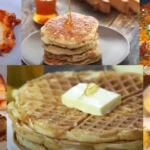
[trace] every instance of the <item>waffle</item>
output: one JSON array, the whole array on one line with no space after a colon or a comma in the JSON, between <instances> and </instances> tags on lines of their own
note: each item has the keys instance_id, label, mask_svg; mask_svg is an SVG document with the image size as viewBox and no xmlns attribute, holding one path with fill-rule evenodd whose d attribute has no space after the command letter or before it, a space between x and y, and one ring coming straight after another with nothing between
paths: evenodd
<instances>
[{"instance_id":1,"label":"waffle","mask_svg":"<svg viewBox=\"0 0 150 150\"><path fill-rule=\"evenodd\" d=\"M58 150L65 150L71 148L69 149L80 150L112 150L113 147L113 150L135 150L142 150L142 140L127 142L128 141L124 141L113 143L106 143L96 144L80 143L63 140L58 140L49 138L41 135L35 132L25 124L17 122L14 122L13 124L14 130L15 128L14 139L15 143L23 150L27 150L29 149L34 150L41 149Z\"/></svg>"},{"instance_id":2,"label":"waffle","mask_svg":"<svg viewBox=\"0 0 150 150\"><path fill-rule=\"evenodd\" d=\"M142 140L135 141L131 142L127 142L123 141L119 143L109 143L93 145L82 145L79 143L70 142L66 141L62 141L51 139L47 140L44 144L48 147L43 146L45 145L40 145L36 143L31 142L26 139L22 138L19 134L14 133L14 141L18 147L22 150L41 150L64 150L68 149L79 150L141 150L143 149L142 142L143 144Z\"/></svg>"},{"instance_id":3,"label":"waffle","mask_svg":"<svg viewBox=\"0 0 150 150\"><path fill-rule=\"evenodd\" d=\"M2 141L6 139L6 118L4 116L0 115L0 141Z\"/></svg>"},{"instance_id":4,"label":"waffle","mask_svg":"<svg viewBox=\"0 0 150 150\"><path fill-rule=\"evenodd\" d=\"M74 142L63 140L58 140L46 137L47 136L43 136L35 132L25 124L17 122L14 122L13 124L14 130L15 128L14 139L15 143L23 150L31 149L32 150L43 149L43 150L47 149L52 150L65 150L71 148L69 149L80 150L112 150L113 147L113 150L135 150L142 150L142 140L134 141L129 141L131 142L124 141L113 143L108 143L94 144L82 143Z\"/></svg>"},{"instance_id":5,"label":"waffle","mask_svg":"<svg viewBox=\"0 0 150 150\"><path fill-rule=\"evenodd\" d=\"M110 13L111 11L111 7L113 7L117 9L119 11L123 13L127 14L129 13L129 9L133 10L132 11L137 13L138 12L140 3L139 0L91 0L93 1L89 0L83 0L87 2L94 7L95 10L98 10L104 13Z\"/></svg>"},{"instance_id":6,"label":"waffle","mask_svg":"<svg viewBox=\"0 0 150 150\"><path fill-rule=\"evenodd\" d=\"M46 137L53 138L60 140L65 140L83 143L97 144L102 143L109 143L125 141L133 141L142 140L143 132L142 133L143 121L142 92L142 76L138 74L130 73L118 74L114 72L98 72L88 71L86 72L73 72L51 73L43 76L37 79L30 81L18 90L16 97L16 101L9 104L8 109L9 115L14 122L18 120L26 125L39 135ZM75 109L69 108L65 106L61 103L61 95L71 88L80 82L84 82L89 83L93 82L97 84L101 87L117 93L121 94L122 98L122 104L112 112L104 116L95 116L84 113Z\"/></svg>"}]
</instances>

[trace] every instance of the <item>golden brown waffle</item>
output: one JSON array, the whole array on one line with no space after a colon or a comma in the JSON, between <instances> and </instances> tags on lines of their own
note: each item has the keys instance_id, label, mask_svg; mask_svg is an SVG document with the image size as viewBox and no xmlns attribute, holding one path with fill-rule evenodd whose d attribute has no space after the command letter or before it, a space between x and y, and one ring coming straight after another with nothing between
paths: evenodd
<instances>
[{"instance_id":1,"label":"golden brown waffle","mask_svg":"<svg viewBox=\"0 0 150 150\"><path fill-rule=\"evenodd\" d=\"M9 104L8 110L9 114L14 121L19 120L24 123L28 125L33 131L41 135L56 139L76 141L76 142L97 143L116 142L125 140L130 141L141 140L143 135L142 132L143 121L142 94L142 75L132 73L128 73L120 74L113 72L107 72L105 77L104 72L86 71L88 72L73 72L51 73L34 80L30 81L21 88L18 92L15 103L13 102ZM104 88L121 94L122 98L122 104L116 109L110 113L104 116L95 116L84 113L75 109L68 108L61 103L61 95L72 87L80 82L86 82L88 83L93 82Z\"/></svg>"},{"instance_id":2,"label":"golden brown waffle","mask_svg":"<svg viewBox=\"0 0 150 150\"><path fill-rule=\"evenodd\" d=\"M50 139L46 141L42 144L39 144L35 143L23 138L23 137L16 133L14 133L14 141L17 146L22 150L40 150L38 149L43 150L65 150L69 149L78 150L142 150L143 148L142 144L143 144L142 140L135 141L129 142L125 141L114 143L106 143L94 145L90 144L89 145L77 143L73 142Z\"/></svg>"},{"instance_id":3,"label":"golden brown waffle","mask_svg":"<svg viewBox=\"0 0 150 150\"><path fill-rule=\"evenodd\" d=\"M110 13L111 11L111 7L113 7L117 9L119 11L123 13L127 14L129 13L129 9L130 9L134 12L138 12L139 8L140 2L139 0L83 0L87 2L94 7L95 10L98 10L104 13Z\"/></svg>"},{"instance_id":4,"label":"golden brown waffle","mask_svg":"<svg viewBox=\"0 0 150 150\"><path fill-rule=\"evenodd\" d=\"M37 133L30 128L25 124L17 122L14 122L13 124L14 130L15 128L14 139L15 143L23 150L32 149L34 150L39 149L58 150L65 150L71 148L69 149L80 150L112 150L113 147L113 150L141 150L143 149L142 144L143 143L142 140L134 141L129 141L131 142L126 141L122 141L113 143L102 143L98 144L82 143L74 142L70 141L53 139L42 135Z\"/></svg>"}]
</instances>

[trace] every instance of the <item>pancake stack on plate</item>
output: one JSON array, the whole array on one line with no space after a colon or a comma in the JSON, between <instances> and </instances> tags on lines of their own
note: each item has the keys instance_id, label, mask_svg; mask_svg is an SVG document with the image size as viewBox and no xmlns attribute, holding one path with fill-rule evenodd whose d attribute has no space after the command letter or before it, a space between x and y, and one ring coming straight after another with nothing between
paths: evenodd
<instances>
[{"instance_id":1,"label":"pancake stack on plate","mask_svg":"<svg viewBox=\"0 0 150 150\"><path fill-rule=\"evenodd\" d=\"M21 149L32 150L64 150L68 149L81 150L142 150L143 124L143 120L142 89L143 79L142 75L134 73L126 73L120 74L113 72L106 71L104 72L87 71L83 72L70 72L50 73L29 82L19 89L16 95L16 101L9 103L8 110L9 115L13 122L14 134L14 141ZM117 93L121 94L122 98L122 102L120 106L104 116L96 116L84 113L76 109L66 107L61 101L61 95L80 82L87 83L93 82L101 87Z\"/></svg>"},{"instance_id":2,"label":"pancake stack on plate","mask_svg":"<svg viewBox=\"0 0 150 150\"><path fill-rule=\"evenodd\" d=\"M72 25L70 26L69 27L67 23L68 19L68 14L51 19L41 28L41 38L43 43L43 47L45 51L44 58L44 62L49 65L58 65L73 64L77 65L84 64L90 64L99 61L101 57L101 51L97 42L98 36L97 32L99 24L97 20L95 18L75 13L71 13L72 21Z\"/></svg>"}]
</instances>

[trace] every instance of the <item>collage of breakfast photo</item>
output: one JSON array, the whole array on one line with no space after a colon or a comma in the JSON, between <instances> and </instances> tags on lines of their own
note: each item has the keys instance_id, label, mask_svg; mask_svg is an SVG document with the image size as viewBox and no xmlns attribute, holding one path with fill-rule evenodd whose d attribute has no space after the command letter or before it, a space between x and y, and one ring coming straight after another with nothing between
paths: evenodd
<instances>
[{"instance_id":1,"label":"collage of breakfast photo","mask_svg":"<svg viewBox=\"0 0 150 150\"><path fill-rule=\"evenodd\" d=\"M150 150L150 0L0 0L0 150Z\"/></svg>"}]
</instances>

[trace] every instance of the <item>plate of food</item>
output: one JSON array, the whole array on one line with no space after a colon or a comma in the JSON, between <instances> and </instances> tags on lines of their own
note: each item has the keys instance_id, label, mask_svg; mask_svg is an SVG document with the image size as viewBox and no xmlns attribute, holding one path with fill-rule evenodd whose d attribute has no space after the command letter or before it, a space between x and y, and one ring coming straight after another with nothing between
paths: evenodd
<instances>
[{"instance_id":1,"label":"plate of food","mask_svg":"<svg viewBox=\"0 0 150 150\"><path fill-rule=\"evenodd\" d=\"M22 60L28 65L38 65L42 64L53 65L79 65L94 64L115 65L121 63L128 55L130 51L130 45L128 41L122 34L115 30L104 26L99 25L98 21L94 18L90 16L87 16L76 13L71 13L72 21L71 25L67 25L68 16L67 14L51 19L42 27L40 31L33 33L25 39L22 43Z\"/></svg>"},{"instance_id":2,"label":"plate of food","mask_svg":"<svg viewBox=\"0 0 150 150\"><path fill-rule=\"evenodd\" d=\"M21 64L21 28L20 24L21 20L20 21L21 15L21 0L15 0L9 1L11 0L7 0L3 1L0 1L0 18L4 18L2 19L0 19L0 40L0 64L3 65L17 65Z\"/></svg>"},{"instance_id":3,"label":"plate of food","mask_svg":"<svg viewBox=\"0 0 150 150\"><path fill-rule=\"evenodd\" d=\"M56 150L60 149L64 150L68 149L85 150L97 150L102 149L127 150L131 149L134 150L143 150L143 97L142 89L143 91L143 75L136 73L118 73L114 71L87 71L78 72L72 71L67 71L49 73L26 83L24 86L19 89L15 96L16 101L10 102L8 106L8 113L11 120L9 123L9 134L8 136L9 140L8 150L12 150L13 148L20 149L52 149ZM107 100L101 106L96 102L98 101L97 94L103 97L100 98ZM101 109L107 104L111 107L105 109ZM92 104L90 99L94 97ZM74 102L69 104L68 100ZM95 103L99 108L95 108ZM13 128L11 125L13 122ZM77 103L81 105L76 105Z\"/></svg>"},{"instance_id":4,"label":"plate of food","mask_svg":"<svg viewBox=\"0 0 150 150\"><path fill-rule=\"evenodd\" d=\"M150 75L150 33L149 22L149 18L148 20L150 13L150 4L146 3L148 4L143 3L143 4L140 9L140 19L141 17L140 22L140 64L144 66L144 74L146 75ZM141 1L143 2L145 1Z\"/></svg>"}]
</instances>

